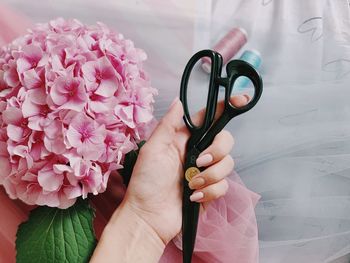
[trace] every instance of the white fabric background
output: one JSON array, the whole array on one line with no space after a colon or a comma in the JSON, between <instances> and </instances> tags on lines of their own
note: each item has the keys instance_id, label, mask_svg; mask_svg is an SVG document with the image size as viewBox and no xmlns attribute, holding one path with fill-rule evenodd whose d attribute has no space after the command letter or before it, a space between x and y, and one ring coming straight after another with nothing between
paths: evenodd
<instances>
[{"instance_id":1,"label":"white fabric background","mask_svg":"<svg viewBox=\"0 0 350 263\"><path fill-rule=\"evenodd\" d=\"M256 209L259 227L260 251L260 263L289 263L349 262L350 258L350 55L350 9L348 0L230 0L174 1L145 0L117 1L65 0L49 1L1 0L27 15L35 21L46 21L57 16L77 18L88 23L101 21L123 33L127 37L133 39L138 47L145 49L149 57L146 67L151 76L154 87L160 89L156 105L156 116L162 116L173 98L178 95L180 78L184 67L191 55L197 50L210 47L232 27L241 26L248 31L249 41L243 49L254 48L261 52L263 63L261 70L264 82L264 92L260 102L253 110L233 120L228 127L237 140L233 154L236 160L236 169L248 187L261 194L262 198ZM197 109L204 96L203 86L197 85L191 93L191 100Z\"/></svg>"}]
</instances>

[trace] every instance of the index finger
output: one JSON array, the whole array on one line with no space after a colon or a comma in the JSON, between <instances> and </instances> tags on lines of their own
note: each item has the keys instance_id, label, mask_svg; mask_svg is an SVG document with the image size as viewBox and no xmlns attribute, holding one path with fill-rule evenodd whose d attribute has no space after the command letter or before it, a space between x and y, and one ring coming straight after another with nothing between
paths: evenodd
<instances>
[{"instance_id":1,"label":"index finger","mask_svg":"<svg viewBox=\"0 0 350 263\"><path fill-rule=\"evenodd\" d=\"M231 104L239 108L244 106L248 103L250 99L249 95L235 95L237 96L232 96L230 99ZM191 117L192 122L196 125L200 125L201 122L204 117L206 109L207 108L203 108L195 114L193 115L195 116ZM224 109L224 100L222 100L218 102L217 107L215 114L214 120L216 120L222 113Z\"/></svg>"},{"instance_id":2,"label":"index finger","mask_svg":"<svg viewBox=\"0 0 350 263\"><path fill-rule=\"evenodd\" d=\"M176 137L176 145L180 153L182 160L184 159L186 144L190 136L190 133L185 125L183 125L183 126L179 131ZM241 107L245 105L249 102L250 98L248 95L236 95L238 96L233 96L230 98L230 102L235 106L237 107ZM205 114L205 108L203 108L192 117L192 120L195 125L198 125L203 118ZM217 107L216 113L214 118L216 119L220 116L224 109L224 102L223 100L218 102Z\"/></svg>"}]
</instances>

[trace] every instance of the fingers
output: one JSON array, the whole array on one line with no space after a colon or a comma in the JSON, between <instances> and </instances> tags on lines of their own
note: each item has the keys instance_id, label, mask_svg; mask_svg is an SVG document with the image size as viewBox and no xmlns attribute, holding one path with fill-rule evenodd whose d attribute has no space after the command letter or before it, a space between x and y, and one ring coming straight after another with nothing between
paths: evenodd
<instances>
[{"instance_id":1,"label":"fingers","mask_svg":"<svg viewBox=\"0 0 350 263\"><path fill-rule=\"evenodd\" d=\"M216 183L194 192L190 197L191 202L201 202L199 203L211 201L219 198L225 195L228 189L228 183L226 179L224 179Z\"/></svg>"},{"instance_id":2,"label":"fingers","mask_svg":"<svg viewBox=\"0 0 350 263\"><path fill-rule=\"evenodd\" d=\"M194 177L193 177L189 183L189 187L192 189L201 189L209 185L211 185L217 183L222 180L227 176L230 174L233 169L234 165L234 161L230 155L226 155L224 158L217 163L209 167Z\"/></svg>"},{"instance_id":3,"label":"fingers","mask_svg":"<svg viewBox=\"0 0 350 263\"><path fill-rule=\"evenodd\" d=\"M230 100L231 104L237 107L242 107L246 105L250 100L251 99L249 95L247 94L242 94L244 95L239 95L231 97Z\"/></svg>"},{"instance_id":4,"label":"fingers","mask_svg":"<svg viewBox=\"0 0 350 263\"><path fill-rule=\"evenodd\" d=\"M224 130L215 136L215 137L211 145L200 154L196 161L197 166L200 167L208 166L212 164L217 162L222 159L231 152L234 142L234 140L230 132Z\"/></svg>"},{"instance_id":5,"label":"fingers","mask_svg":"<svg viewBox=\"0 0 350 263\"><path fill-rule=\"evenodd\" d=\"M237 107L241 107L245 105L249 102L250 98L249 95L245 95L247 94L243 95L232 96L230 99L231 104ZM198 112L191 118L194 124L198 125L204 117L206 108L205 110L205 108ZM222 114L224 107L224 102L223 100L219 102L218 102L216 111L214 119L216 119Z\"/></svg>"},{"instance_id":6,"label":"fingers","mask_svg":"<svg viewBox=\"0 0 350 263\"><path fill-rule=\"evenodd\" d=\"M190 180L189 187L196 190L190 197L191 201L196 202L206 202L211 201L225 195L228 189L228 183L225 178L232 171L234 164L232 157L228 155L232 149L234 142L232 135L228 131L223 131L216 135L212 144L200 154L196 161L197 167L204 167L211 166ZM245 105L249 102L250 98L248 95L238 95L230 98L230 102L237 107L241 107ZM200 122L205 113L205 109L203 109L193 116L192 120L195 124ZM224 101L220 101L217 105L217 109L215 115L215 120L221 115L224 108ZM186 139L184 135L182 139Z\"/></svg>"},{"instance_id":7,"label":"fingers","mask_svg":"<svg viewBox=\"0 0 350 263\"><path fill-rule=\"evenodd\" d=\"M229 175L232 170L234 166L234 162L231 156L227 155L221 160L215 164L209 167L205 170L193 178L189 183L189 188L197 190L191 195L190 200L194 202L207 202L218 198L226 194L228 188L228 184L225 177Z\"/></svg>"},{"instance_id":8,"label":"fingers","mask_svg":"<svg viewBox=\"0 0 350 263\"><path fill-rule=\"evenodd\" d=\"M152 134L149 140L149 144L169 144L172 142L177 130L181 128L182 126L183 109L182 104L178 98L175 98L167 113L159 123L158 125Z\"/></svg>"},{"instance_id":9,"label":"fingers","mask_svg":"<svg viewBox=\"0 0 350 263\"><path fill-rule=\"evenodd\" d=\"M187 141L190 135L190 133L185 125L183 125L176 139L178 148L180 151L182 156L184 155L184 151L180 150L185 148L185 146ZM237 107L241 107L247 104L250 100L250 99L249 95L236 95L238 96L233 96L230 98L230 102L235 106ZM195 125L199 123L200 123L204 116L205 112L206 109L204 108L192 116L191 119ZM219 101L217 105L217 109L214 118L216 119L221 115L224 108L224 101Z\"/></svg>"}]
</instances>

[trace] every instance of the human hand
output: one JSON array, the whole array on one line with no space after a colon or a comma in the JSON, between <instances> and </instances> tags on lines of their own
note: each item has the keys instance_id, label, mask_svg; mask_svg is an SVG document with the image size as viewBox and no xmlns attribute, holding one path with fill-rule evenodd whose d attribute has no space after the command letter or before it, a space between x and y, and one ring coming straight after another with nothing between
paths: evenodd
<instances>
[{"instance_id":1,"label":"human hand","mask_svg":"<svg viewBox=\"0 0 350 263\"><path fill-rule=\"evenodd\" d=\"M122 206L145 222L165 244L166 244L179 233L181 229L182 207L182 189L183 167L186 143L190 135L182 120L183 111L181 102L177 99L173 103L169 110L154 131L147 143L141 148ZM223 130L215 138L213 142L197 159L197 166L202 166L207 168L189 182L189 187L195 190L190 200L204 204L225 194L228 188L228 184L225 178L232 171L234 164L233 159L229 154L233 146L233 138L229 132ZM245 105L249 101L249 96L236 96L231 98L231 103L238 107ZM203 109L193 117L194 122L199 122L203 117L205 112ZM220 114L223 109L223 102L219 102L217 114Z\"/></svg>"}]
</instances>

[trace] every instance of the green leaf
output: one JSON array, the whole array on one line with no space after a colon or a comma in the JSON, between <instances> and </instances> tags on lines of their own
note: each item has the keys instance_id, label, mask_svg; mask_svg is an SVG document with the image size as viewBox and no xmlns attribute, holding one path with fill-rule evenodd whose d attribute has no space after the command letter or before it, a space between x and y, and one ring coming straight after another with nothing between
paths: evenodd
<instances>
[{"instance_id":1,"label":"green leaf","mask_svg":"<svg viewBox=\"0 0 350 263\"><path fill-rule=\"evenodd\" d=\"M145 143L145 141L141 141L138 145L138 149L130 152L127 154L126 155L123 164L123 168L119 170L119 172L121 175L123 179L124 184L127 186L128 186L132 173L133 169L137 159L139 152L139 151L141 148Z\"/></svg>"},{"instance_id":2,"label":"green leaf","mask_svg":"<svg viewBox=\"0 0 350 263\"><path fill-rule=\"evenodd\" d=\"M87 200L80 199L71 207L67 209L52 208L45 206L39 207L31 211L28 221L21 224L18 229L16 243L17 255L16 257L17 263L32 263L67 262L88 262L96 245L96 240L93 229L93 224L94 212Z\"/></svg>"}]
</instances>

